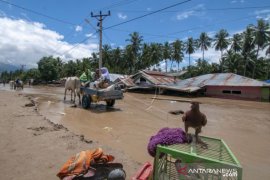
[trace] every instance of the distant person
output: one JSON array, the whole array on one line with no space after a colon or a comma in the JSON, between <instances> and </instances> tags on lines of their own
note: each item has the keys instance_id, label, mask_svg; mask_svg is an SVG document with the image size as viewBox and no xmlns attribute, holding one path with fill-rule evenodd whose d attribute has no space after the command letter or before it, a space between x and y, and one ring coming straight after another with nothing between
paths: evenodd
<instances>
[{"instance_id":1,"label":"distant person","mask_svg":"<svg viewBox=\"0 0 270 180\"><path fill-rule=\"evenodd\" d=\"M16 84L18 84L20 80L18 77L16 80Z\"/></svg>"}]
</instances>

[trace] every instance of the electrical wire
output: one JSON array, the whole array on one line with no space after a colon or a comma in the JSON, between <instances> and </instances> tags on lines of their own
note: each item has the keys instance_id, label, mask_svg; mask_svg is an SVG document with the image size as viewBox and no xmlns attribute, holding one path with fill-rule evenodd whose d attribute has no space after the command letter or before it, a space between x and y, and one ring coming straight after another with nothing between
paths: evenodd
<instances>
[{"instance_id":1,"label":"electrical wire","mask_svg":"<svg viewBox=\"0 0 270 180\"><path fill-rule=\"evenodd\" d=\"M114 27L119 26L123 24L124 24L140 19L146 17L150 15L155 14L157 13L173 7L180 6L178 5L184 4L191 1L192 0L187 0L180 2L166 7L155 11L151 12L135 18L119 23L108 27L104 28L104 30L109 29Z\"/></svg>"},{"instance_id":2,"label":"electrical wire","mask_svg":"<svg viewBox=\"0 0 270 180\"><path fill-rule=\"evenodd\" d=\"M191 9L189 10L196 11L220 11L235 10L239 10L254 9L259 9L266 8L270 7L270 5L267 5L263 6L259 6L243 7L239 7L223 8L214 8L210 9L212 8L206 9L208 8L204 9ZM118 11L125 12L137 13L146 12L152 12L152 11L136 10L120 10ZM180 12L180 10L177 10L173 11L164 11L162 12L171 13Z\"/></svg>"},{"instance_id":3,"label":"electrical wire","mask_svg":"<svg viewBox=\"0 0 270 180\"><path fill-rule=\"evenodd\" d=\"M74 26L77 24L68 21L57 18L44 14L28 8L26 8L16 4L3 0L0 0L0 2L8 4L17 8L22 9L29 12L36 14L40 16L42 16L49 19L62 23Z\"/></svg>"},{"instance_id":4,"label":"electrical wire","mask_svg":"<svg viewBox=\"0 0 270 180\"><path fill-rule=\"evenodd\" d=\"M139 19L140 19L147 16L154 14L155 14L162 11L170 8L175 7L177 6L188 2L192 0L187 0L185 1L184 1L171 5L161 9L157 10L153 12L149 13L146 14L132 19L124 22L120 23L104 28L102 29L105 30L118 26L119 26L126 23ZM68 51L64 52L64 54L65 54L71 51L75 48L79 46L82 42L83 43L89 39L91 37L88 37L84 39L68 50ZM96 31L95 35L97 33Z\"/></svg>"}]
</instances>

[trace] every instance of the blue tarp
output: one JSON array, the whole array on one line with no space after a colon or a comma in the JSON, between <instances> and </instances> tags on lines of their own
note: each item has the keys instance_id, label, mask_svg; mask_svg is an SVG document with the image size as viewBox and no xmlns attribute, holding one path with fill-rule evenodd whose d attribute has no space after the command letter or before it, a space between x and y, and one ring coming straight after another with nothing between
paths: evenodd
<instances>
[{"instance_id":1,"label":"blue tarp","mask_svg":"<svg viewBox=\"0 0 270 180\"><path fill-rule=\"evenodd\" d=\"M270 79L265 81L266 83L270 83Z\"/></svg>"}]
</instances>

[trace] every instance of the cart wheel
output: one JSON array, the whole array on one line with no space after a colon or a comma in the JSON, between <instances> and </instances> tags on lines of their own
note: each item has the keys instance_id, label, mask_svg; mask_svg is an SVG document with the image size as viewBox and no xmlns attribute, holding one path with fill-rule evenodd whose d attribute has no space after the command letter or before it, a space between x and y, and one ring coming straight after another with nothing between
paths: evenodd
<instances>
[{"instance_id":1,"label":"cart wheel","mask_svg":"<svg viewBox=\"0 0 270 180\"><path fill-rule=\"evenodd\" d=\"M90 99L88 95L83 95L82 100L82 107L85 109L89 108L91 103Z\"/></svg>"},{"instance_id":2,"label":"cart wheel","mask_svg":"<svg viewBox=\"0 0 270 180\"><path fill-rule=\"evenodd\" d=\"M113 99L111 100L107 100L106 103L108 107L110 107L114 106L115 102L115 100Z\"/></svg>"}]
</instances>

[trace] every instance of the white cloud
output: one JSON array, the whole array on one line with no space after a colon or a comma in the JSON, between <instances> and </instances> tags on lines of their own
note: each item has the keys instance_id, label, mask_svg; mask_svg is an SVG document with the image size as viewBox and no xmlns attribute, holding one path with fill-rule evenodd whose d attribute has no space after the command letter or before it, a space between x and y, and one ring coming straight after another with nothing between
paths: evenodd
<instances>
[{"instance_id":1,"label":"white cloud","mask_svg":"<svg viewBox=\"0 0 270 180\"><path fill-rule=\"evenodd\" d=\"M231 2L232 4L239 3L244 3L246 1L244 0L232 0Z\"/></svg>"},{"instance_id":2,"label":"white cloud","mask_svg":"<svg viewBox=\"0 0 270 180\"><path fill-rule=\"evenodd\" d=\"M262 10L256 11L253 13L258 16L255 17L258 19L263 19L267 21L270 20L270 9L266 9Z\"/></svg>"},{"instance_id":3,"label":"white cloud","mask_svg":"<svg viewBox=\"0 0 270 180\"><path fill-rule=\"evenodd\" d=\"M186 11L177 15L177 20L181 20L186 19L191 16L195 14L195 11L191 10L193 11Z\"/></svg>"},{"instance_id":4,"label":"white cloud","mask_svg":"<svg viewBox=\"0 0 270 180\"><path fill-rule=\"evenodd\" d=\"M204 4L200 4L191 9L180 13L180 12L176 15L176 19L179 20L183 20L188 18L192 16L201 17L206 13L202 10L206 9L204 8Z\"/></svg>"},{"instance_id":5,"label":"white cloud","mask_svg":"<svg viewBox=\"0 0 270 180\"><path fill-rule=\"evenodd\" d=\"M54 31L47 29L45 25L41 23L37 22L32 22L21 19L13 19L6 17L0 17L0 62L11 63L16 65L21 64L25 64L29 67L36 66L36 63L44 56L48 56L52 55L61 57L65 60L75 59L79 59L85 57L90 57L92 52L96 50L98 46L94 43L86 42L86 44L70 44L64 41L63 42L64 36ZM70 49L76 45L76 49L70 50Z\"/></svg>"},{"instance_id":6,"label":"white cloud","mask_svg":"<svg viewBox=\"0 0 270 180\"><path fill-rule=\"evenodd\" d=\"M204 59L208 61L210 63L214 62L215 63L219 63L220 55L221 55L220 51L216 51L215 48L212 47L210 48L206 51L204 51ZM202 52L201 50L197 50L195 53L191 54L192 59L196 60L200 58L202 59Z\"/></svg>"},{"instance_id":7,"label":"white cloud","mask_svg":"<svg viewBox=\"0 0 270 180\"><path fill-rule=\"evenodd\" d=\"M75 27L75 31L78 32L82 31L82 27L78 25Z\"/></svg>"},{"instance_id":8,"label":"white cloud","mask_svg":"<svg viewBox=\"0 0 270 180\"><path fill-rule=\"evenodd\" d=\"M118 13L118 17L119 19L123 19L123 20L127 19L127 15L120 13Z\"/></svg>"}]
</instances>

